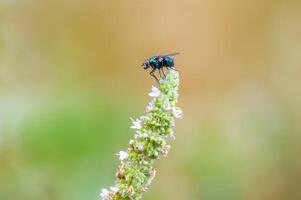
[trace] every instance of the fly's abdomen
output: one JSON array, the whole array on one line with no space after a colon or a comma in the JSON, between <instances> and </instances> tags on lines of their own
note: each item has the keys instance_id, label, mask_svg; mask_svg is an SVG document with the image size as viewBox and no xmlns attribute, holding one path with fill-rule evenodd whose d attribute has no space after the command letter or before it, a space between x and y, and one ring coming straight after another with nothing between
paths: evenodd
<instances>
[{"instance_id":1,"label":"fly's abdomen","mask_svg":"<svg viewBox=\"0 0 301 200\"><path fill-rule=\"evenodd\" d=\"M170 56L169 58L168 56L164 58L165 63L166 67L173 67L174 65L174 61Z\"/></svg>"}]
</instances>

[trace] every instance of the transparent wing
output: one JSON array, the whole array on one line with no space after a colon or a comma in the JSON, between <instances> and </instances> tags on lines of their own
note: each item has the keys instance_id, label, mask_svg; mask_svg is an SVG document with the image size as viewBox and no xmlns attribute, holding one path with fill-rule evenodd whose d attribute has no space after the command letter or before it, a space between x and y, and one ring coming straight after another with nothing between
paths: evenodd
<instances>
[{"instance_id":1,"label":"transparent wing","mask_svg":"<svg viewBox=\"0 0 301 200\"><path fill-rule=\"evenodd\" d=\"M179 54L177 51L176 53L166 54L168 55L162 55L165 56L174 56Z\"/></svg>"}]
</instances>

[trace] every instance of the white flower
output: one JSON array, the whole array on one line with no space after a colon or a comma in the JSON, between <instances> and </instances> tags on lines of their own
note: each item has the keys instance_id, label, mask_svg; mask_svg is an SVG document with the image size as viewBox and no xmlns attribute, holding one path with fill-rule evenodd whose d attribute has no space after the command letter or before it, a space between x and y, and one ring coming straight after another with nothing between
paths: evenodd
<instances>
[{"instance_id":1,"label":"white flower","mask_svg":"<svg viewBox=\"0 0 301 200\"><path fill-rule=\"evenodd\" d=\"M169 145L165 145L162 150L162 153L164 157L168 157L167 156L170 150L171 146Z\"/></svg>"},{"instance_id":2,"label":"white flower","mask_svg":"<svg viewBox=\"0 0 301 200\"><path fill-rule=\"evenodd\" d=\"M175 139L175 137L174 132L171 128L170 133L170 139L171 137L174 141Z\"/></svg>"},{"instance_id":3,"label":"white flower","mask_svg":"<svg viewBox=\"0 0 301 200\"><path fill-rule=\"evenodd\" d=\"M160 95L160 91L157 87L153 86L152 85L152 90L149 94L149 96L154 97L158 97Z\"/></svg>"},{"instance_id":4,"label":"white flower","mask_svg":"<svg viewBox=\"0 0 301 200\"><path fill-rule=\"evenodd\" d=\"M140 118L141 122L142 122L148 119L148 117L146 116L141 116Z\"/></svg>"},{"instance_id":5,"label":"white flower","mask_svg":"<svg viewBox=\"0 0 301 200\"><path fill-rule=\"evenodd\" d=\"M101 199L103 200L107 200L108 199L110 194L109 190L105 189L102 189L100 195Z\"/></svg>"},{"instance_id":6,"label":"white flower","mask_svg":"<svg viewBox=\"0 0 301 200\"><path fill-rule=\"evenodd\" d=\"M165 101L163 107L165 110L170 110L171 109L171 105L169 101Z\"/></svg>"},{"instance_id":7,"label":"white flower","mask_svg":"<svg viewBox=\"0 0 301 200\"><path fill-rule=\"evenodd\" d=\"M146 110L146 112L150 112L155 106L154 102L152 100L147 107Z\"/></svg>"},{"instance_id":8,"label":"white flower","mask_svg":"<svg viewBox=\"0 0 301 200\"><path fill-rule=\"evenodd\" d=\"M137 147L139 151L143 151L144 149L144 144L145 143L142 142L138 143Z\"/></svg>"},{"instance_id":9,"label":"white flower","mask_svg":"<svg viewBox=\"0 0 301 200\"><path fill-rule=\"evenodd\" d=\"M130 140L129 143L130 145L134 144L134 140Z\"/></svg>"},{"instance_id":10,"label":"white flower","mask_svg":"<svg viewBox=\"0 0 301 200\"><path fill-rule=\"evenodd\" d=\"M170 119L170 123L171 127L174 127L175 125L175 121L172 117L172 119Z\"/></svg>"},{"instance_id":11,"label":"white flower","mask_svg":"<svg viewBox=\"0 0 301 200\"><path fill-rule=\"evenodd\" d=\"M152 168L150 172L150 177L153 178L155 177L157 172L156 173L156 169Z\"/></svg>"},{"instance_id":12,"label":"white flower","mask_svg":"<svg viewBox=\"0 0 301 200\"><path fill-rule=\"evenodd\" d=\"M141 122L142 124L142 122L139 118L135 120L131 119L133 123L133 125L131 127L132 129L139 130L142 128Z\"/></svg>"},{"instance_id":13,"label":"white flower","mask_svg":"<svg viewBox=\"0 0 301 200\"><path fill-rule=\"evenodd\" d=\"M182 110L181 109L177 107L173 107L172 110L173 115L177 118L180 118L182 115Z\"/></svg>"},{"instance_id":14,"label":"white flower","mask_svg":"<svg viewBox=\"0 0 301 200\"><path fill-rule=\"evenodd\" d=\"M127 190L129 196L133 196L135 193L134 187L132 185L128 188L128 192Z\"/></svg>"},{"instance_id":15,"label":"white flower","mask_svg":"<svg viewBox=\"0 0 301 200\"><path fill-rule=\"evenodd\" d=\"M111 188L109 189L115 193L119 191L119 188L115 186L111 186L113 187L109 187Z\"/></svg>"},{"instance_id":16,"label":"white flower","mask_svg":"<svg viewBox=\"0 0 301 200\"><path fill-rule=\"evenodd\" d=\"M139 134L135 134L134 137L135 139L142 138L146 138L149 136L145 133L137 133Z\"/></svg>"},{"instance_id":17,"label":"white flower","mask_svg":"<svg viewBox=\"0 0 301 200\"><path fill-rule=\"evenodd\" d=\"M124 151L121 151L115 155L119 156L119 160L123 161L124 160L128 158L128 153Z\"/></svg>"}]
</instances>

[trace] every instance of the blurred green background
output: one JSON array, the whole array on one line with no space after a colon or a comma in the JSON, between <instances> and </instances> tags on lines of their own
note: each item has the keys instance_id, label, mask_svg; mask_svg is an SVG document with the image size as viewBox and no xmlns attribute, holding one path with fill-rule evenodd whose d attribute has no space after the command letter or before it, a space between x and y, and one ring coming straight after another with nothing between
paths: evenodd
<instances>
[{"instance_id":1,"label":"blurred green background","mask_svg":"<svg viewBox=\"0 0 301 200\"><path fill-rule=\"evenodd\" d=\"M125 148L134 133L130 128L130 118L142 115L149 100L147 93L154 81L140 66L144 59L155 54L181 53L176 59L176 65L181 77L180 102L185 117L177 121L175 132L177 137L173 144L168 158L157 161L158 174L144 200L222 200L301 200L301 135L301 0L260 0L230 1L210 0L163 1L119 0L114 1L78 0L44 0L40 1L4 0L0 3L0 200L80 200L97 199L101 188L112 185L118 160L114 154Z\"/></svg>"}]
</instances>

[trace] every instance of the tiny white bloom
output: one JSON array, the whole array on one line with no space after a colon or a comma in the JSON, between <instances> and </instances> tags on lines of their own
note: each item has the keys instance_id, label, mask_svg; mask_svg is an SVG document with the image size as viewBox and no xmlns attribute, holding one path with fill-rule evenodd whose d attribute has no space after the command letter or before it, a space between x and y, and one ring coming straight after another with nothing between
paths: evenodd
<instances>
[{"instance_id":1,"label":"tiny white bloom","mask_svg":"<svg viewBox=\"0 0 301 200\"><path fill-rule=\"evenodd\" d=\"M174 141L175 139L175 135L173 130L171 128L170 135L170 139L171 137Z\"/></svg>"},{"instance_id":2,"label":"tiny white bloom","mask_svg":"<svg viewBox=\"0 0 301 200\"><path fill-rule=\"evenodd\" d=\"M141 123L142 122L148 119L148 117L146 116L141 116L140 119Z\"/></svg>"},{"instance_id":3,"label":"tiny white bloom","mask_svg":"<svg viewBox=\"0 0 301 200\"><path fill-rule=\"evenodd\" d=\"M172 117L172 119L170 119L170 123L171 127L174 127L175 125L175 121Z\"/></svg>"},{"instance_id":4,"label":"tiny white bloom","mask_svg":"<svg viewBox=\"0 0 301 200\"><path fill-rule=\"evenodd\" d=\"M141 122L142 124L142 122L139 118L135 120L131 119L133 123L133 125L131 127L132 129L139 130L142 128Z\"/></svg>"},{"instance_id":5,"label":"tiny white bloom","mask_svg":"<svg viewBox=\"0 0 301 200\"><path fill-rule=\"evenodd\" d=\"M134 144L134 140L130 140L129 143L130 145Z\"/></svg>"},{"instance_id":6,"label":"tiny white bloom","mask_svg":"<svg viewBox=\"0 0 301 200\"><path fill-rule=\"evenodd\" d=\"M134 187L131 185L128 189L127 193L128 193L129 196L133 196L135 193Z\"/></svg>"},{"instance_id":7,"label":"tiny white bloom","mask_svg":"<svg viewBox=\"0 0 301 200\"><path fill-rule=\"evenodd\" d=\"M157 172L156 173L156 169L152 168L150 172L150 175L151 179L155 177Z\"/></svg>"},{"instance_id":8,"label":"tiny white bloom","mask_svg":"<svg viewBox=\"0 0 301 200\"><path fill-rule=\"evenodd\" d=\"M182 115L182 110L181 109L177 107L173 107L172 110L173 115L177 118L180 118Z\"/></svg>"},{"instance_id":9,"label":"tiny white bloom","mask_svg":"<svg viewBox=\"0 0 301 200\"><path fill-rule=\"evenodd\" d=\"M107 200L108 199L110 194L109 190L105 189L102 189L100 195L101 199L103 200Z\"/></svg>"},{"instance_id":10,"label":"tiny white bloom","mask_svg":"<svg viewBox=\"0 0 301 200\"><path fill-rule=\"evenodd\" d=\"M147 105L146 111L149 112L155 107L155 105L153 101L151 101L148 106Z\"/></svg>"},{"instance_id":11,"label":"tiny white bloom","mask_svg":"<svg viewBox=\"0 0 301 200\"><path fill-rule=\"evenodd\" d=\"M124 160L128 158L128 153L124 151L121 151L115 155L119 156L119 160L123 161Z\"/></svg>"},{"instance_id":12,"label":"tiny white bloom","mask_svg":"<svg viewBox=\"0 0 301 200\"><path fill-rule=\"evenodd\" d=\"M115 193L119 191L119 188L115 186L111 186L113 187L109 187L111 188L109 189Z\"/></svg>"},{"instance_id":13,"label":"tiny white bloom","mask_svg":"<svg viewBox=\"0 0 301 200\"><path fill-rule=\"evenodd\" d=\"M139 151L143 151L144 149L144 144L145 143L141 142L140 143L139 142L137 146Z\"/></svg>"},{"instance_id":14,"label":"tiny white bloom","mask_svg":"<svg viewBox=\"0 0 301 200\"><path fill-rule=\"evenodd\" d=\"M145 133L138 133L134 135L135 140L136 139L141 138L145 138L149 136Z\"/></svg>"},{"instance_id":15,"label":"tiny white bloom","mask_svg":"<svg viewBox=\"0 0 301 200\"><path fill-rule=\"evenodd\" d=\"M171 105L169 101L165 101L163 107L165 110L170 110L171 109Z\"/></svg>"},{"instance_id":16,"label":"tiny white bloom","mask_svg":"<svg viewBox=\"0 0 301 200\"><path fill-rule=\"evenodd\" d=\"M152 85L152 90L149 94L149 96L154 97L158 97L160 95L160 91L157 87L153 86Z\"/></svg>"},{"instance_id":17,"label":"tiny white bloom","mask_svg":"<svg viewBox=\"0 0 301 200\"><path fill-rule=\"evenodd\" d=\"M164 157L168 157L167 156L170 150L171 146L169 145L165 145L162 150L162 153Z\"/></svg>"}]
</instances>

